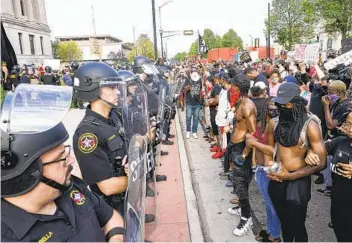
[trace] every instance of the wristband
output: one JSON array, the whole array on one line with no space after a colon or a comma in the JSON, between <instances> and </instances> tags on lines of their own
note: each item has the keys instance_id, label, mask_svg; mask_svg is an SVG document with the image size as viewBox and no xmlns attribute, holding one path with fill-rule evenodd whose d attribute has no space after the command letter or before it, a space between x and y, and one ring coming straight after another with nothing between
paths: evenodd
<instances>
[{"instance_id":1,"label":"wristband","mask_svg":"<svg viewBox=\"0 0 352 243\"><path fill-rule=\"evenodd\" d=\"M125 229L121 227L115 227L111 229L106 235L106 241L109 242L110 238L114 236L114 235L118 235L123 234L125 233Z\"/></svg>"}]
</instances>

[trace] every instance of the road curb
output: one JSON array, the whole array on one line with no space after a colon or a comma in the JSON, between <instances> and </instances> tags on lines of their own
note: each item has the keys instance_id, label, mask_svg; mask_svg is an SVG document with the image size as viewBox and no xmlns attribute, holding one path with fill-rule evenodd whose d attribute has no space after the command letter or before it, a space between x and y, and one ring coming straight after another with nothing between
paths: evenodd
<instances>
[{"instance_id":1,"label":"road curb","mask_svg":"<svg viewBox=\"0 0 352 243\"><path fill-rule=\"evenodd\" d=\"M186 201L187 212L190 234L191 242L204 242L203 232L202 231L201 222L198 211L198 205L195 193L193 186L191 172L187 154L184 141L183 134L183 129L182 131L179 115L175 115L175 119L176 133L179 152L183 182ZM179 111L176 112L179 113Z\"/></svg>"}]
</instances>

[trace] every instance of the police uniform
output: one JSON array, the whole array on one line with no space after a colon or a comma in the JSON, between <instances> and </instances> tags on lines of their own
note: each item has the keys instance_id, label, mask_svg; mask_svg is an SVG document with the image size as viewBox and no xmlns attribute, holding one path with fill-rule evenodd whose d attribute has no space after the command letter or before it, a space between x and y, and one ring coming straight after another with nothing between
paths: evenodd
<instances>
[{"instance_id":1,"label":"police uniform","mask_svg":"<svg viewBox=\"0 0 352 243\"><path fill-rule=\"evenodd\" d=\"M76 242L106 242L104 233L101 229L111 218L113 214L113 209L99 196L87 188L87 184L79 178L72 176L73 184L72 188L55 200L57 209L54 215L46 215L29 213L15 206L4 200L1 201L1 212L2 230L1 242L9 241L40 242L63 242L67 241Z\"/></svg>"},{"instance_id":2,"label":"police uniform","mask_svg":"<svg viewBox=\"0 0 352 243\"><path fill-rule=\"evenodd\" d=\"M110 120L91 110L89 105L86 110L86 114L75 132L73 139L73 148L82 173L83 178L90 186L93 191L102 196L108 204L119 211L121 215L123 215L124 207L124 193L110 196L106 196L102 193L97 185L98 182L109 179L113 177L126 176L122 164L122 160L126 154L123 140L119 133L118 128L114 126Z\"/></svg>"}]
</instances>

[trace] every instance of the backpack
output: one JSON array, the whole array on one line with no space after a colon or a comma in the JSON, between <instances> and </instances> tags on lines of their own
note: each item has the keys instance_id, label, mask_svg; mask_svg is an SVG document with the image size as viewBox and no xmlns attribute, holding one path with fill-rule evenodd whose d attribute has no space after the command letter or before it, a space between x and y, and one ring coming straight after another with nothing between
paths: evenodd
<instances>
[{"instance_id":1,"label":"backpack","mask_svg":"<svg viewBox=\"0 0 352 243\"><path fill-rule=\"evenodd\" d=\"M320 133L322 136L322 130L321 121L317 116L310 112L308 112L307 115L307 119L302 128L300 135L300 139L302 140L302 144L300 148L303 149L304 147L308 149L310 147L307 132L308 126L311 121L313 121L317 123L319 127ZM274 122L274 126L273 131L275 131L278 125L279 119L279 117L275 117L277 118L273 118ZM273 158L274 160L277 152L277 143L276 141L273 156Z\"/></svg>"}]
</instances>

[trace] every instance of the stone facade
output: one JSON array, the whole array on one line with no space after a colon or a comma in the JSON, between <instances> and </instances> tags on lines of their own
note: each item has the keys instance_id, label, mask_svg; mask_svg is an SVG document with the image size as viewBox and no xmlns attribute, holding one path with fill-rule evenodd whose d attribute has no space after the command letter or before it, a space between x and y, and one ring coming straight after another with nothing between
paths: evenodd
<instances>
[{"instance_id":1,"label":"stone facade","mask_svg":"<svg viewBox=\"0 0 352 243\"><path fill-rule=\"evenodd\" d=\"M19 64L34 64L38 65L42 64L44 59L52 59L52 52L50 36L50 29L47 23L45 4L45 0L1 0L1 19L7 35L15 51Z\"/></svg>"}]
</instances>

